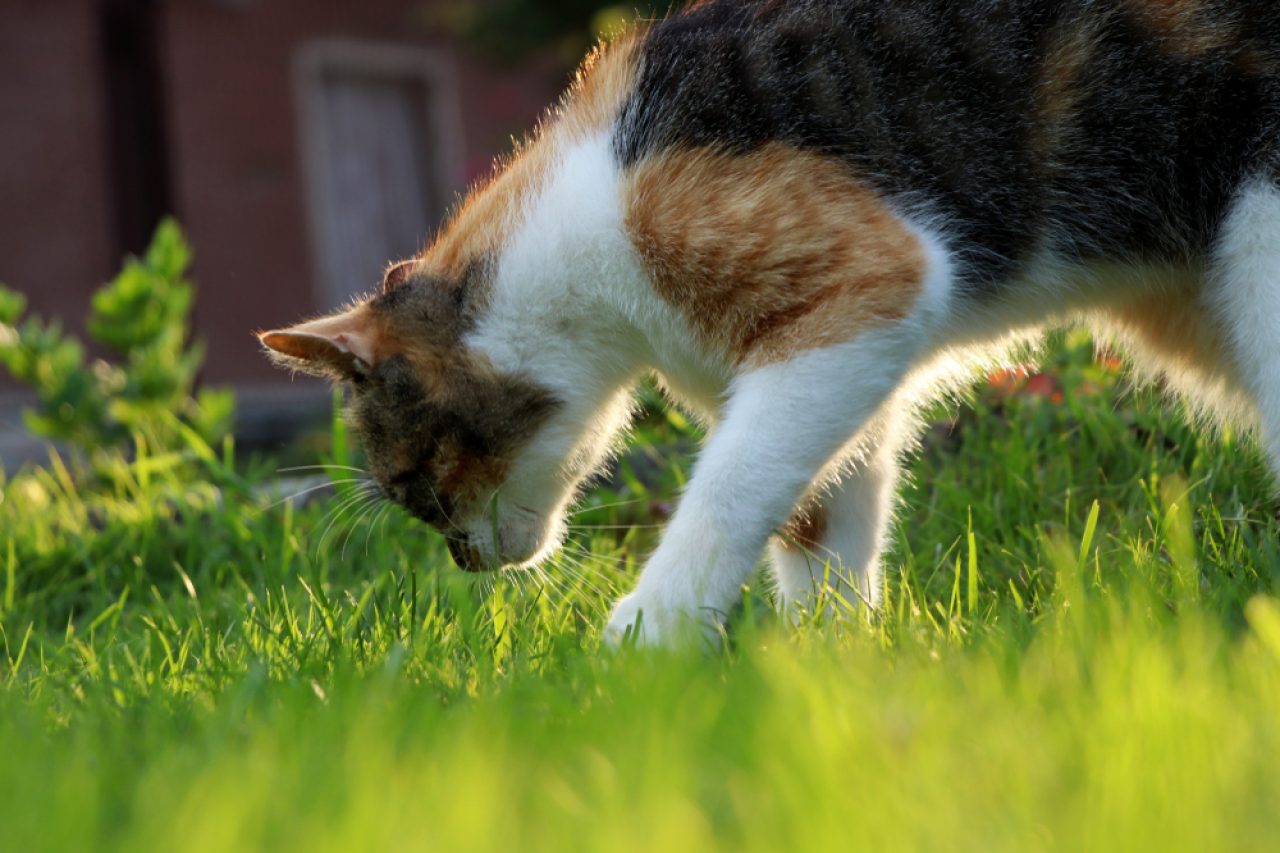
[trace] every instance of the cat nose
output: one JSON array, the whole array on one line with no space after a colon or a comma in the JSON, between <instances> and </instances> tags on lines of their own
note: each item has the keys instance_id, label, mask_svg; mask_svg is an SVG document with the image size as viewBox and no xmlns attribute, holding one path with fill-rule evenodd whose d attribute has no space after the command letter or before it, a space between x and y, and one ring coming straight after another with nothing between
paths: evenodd
<instances>
[{"instance_id":1,"label":"cat nose","mask_svg":"<svg viewBox=\"0 0 1280 853\"><path fill-rule=\"evenodd\" d=\"M455 564L464 571L470 573L479 573L485 571L482 558L477 548L471 544L465 535L446 535L446 541L449 552Z\"/></svg>"}]
</instances>

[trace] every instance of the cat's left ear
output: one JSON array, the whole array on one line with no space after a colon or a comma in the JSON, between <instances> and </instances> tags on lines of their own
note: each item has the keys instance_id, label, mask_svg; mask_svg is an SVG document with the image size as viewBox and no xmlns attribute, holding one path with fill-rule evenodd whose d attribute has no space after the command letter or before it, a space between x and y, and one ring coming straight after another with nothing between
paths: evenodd
<instances>
[{"instance_id":1,"label":"cat's left ear","mask_svg":"<svg viewBox=\"0 0 1280 853\"><path fill-rule=\"evenodd\" d=\"M384 294L389 292L402 285L413 275L419 263L415 260L409 260L397 263L388 268L384 276L382 288Z\"/></svg>"},{"instance_id":2,"label":"cat's left ear","mask_svg":"<svg viewBox=\"0 0 1280 853\"><path fill-rule=\"evenodd\" d=\"M316 375L346 380L365 375L376 362L374 329L366 311L359 307L342 313L306 322L290 328L259 333L259 341L271 351L272 358L287 367Z\"/></svg>"}]
</instances>

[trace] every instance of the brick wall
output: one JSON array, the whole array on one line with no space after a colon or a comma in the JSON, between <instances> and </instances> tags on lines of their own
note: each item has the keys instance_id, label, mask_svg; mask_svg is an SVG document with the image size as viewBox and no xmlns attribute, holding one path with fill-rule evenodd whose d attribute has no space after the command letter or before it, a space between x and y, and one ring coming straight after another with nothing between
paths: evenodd
<instances>
[{"instance_id":1,"label":"brick wall","mask_svg":"<svg viewBox=\"0 0 1280 853\"><path fill-rule=\"evenodd\" d=\"M63 315L72 328L78 328L91 287L111 274L114 267L103 87L99 71L99 46L95 5L91 0L11 0L0 4L0 281L28 295L33 308L47 315Z\"/></svg>"},{"instance_id":2,"label":"brick wall","mask_svg":"<svg viewBox=\"0 0 1280 853\"><path fill-rule=\"evenodd\" d=\"M529 127L563 82L550 67L497 71L463 56L425 24L431 5L421 0L171 0L159 4L158 53L170 202L196 248L197 334L209 344L206 379L245 387L286 381L260 357L250 331L322 310L310 249L294 63L296 51L313 39L344 39L367 44L418 45L438 50L456 67L465 144L465 167L456 188L483 173L511 135ZM91 291L118 266L104 83L101 65L100 4L83 0L11 0L0 5L0 281L30 294L33 307L46 315L61 315L77 329Z\"/></svg>"}]
</instances>

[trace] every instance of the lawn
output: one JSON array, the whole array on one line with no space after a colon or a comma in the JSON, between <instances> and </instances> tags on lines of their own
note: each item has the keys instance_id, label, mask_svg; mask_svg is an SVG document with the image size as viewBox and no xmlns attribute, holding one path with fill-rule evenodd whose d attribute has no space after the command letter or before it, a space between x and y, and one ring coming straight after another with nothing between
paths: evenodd
<instances>
[{"instance_id":1,"label":"lawn","mask_svg":"<svg viewBox=\"0 0 1280 853\"><path fill-rule=\"evenodd\" d=\"M721 651L602 650L599 636L611 598L632 582L690 466L691 427L651 405L619 469L583 501L569 549L542 572L474 580L453 569L438 537L392 508L369 503L347 467L327 468L337 491L310 502L280 500L272 484L294 460L262 459L189 439L181 447L137 447L128 460L92 466L57 457L7 478L0 493L0 850L778 850L859 849L1094 850L1280 850L1280 532L1273 489L1260 454L1247 441L1194 428L1173 408L1092 362L1089 342L1070 336L1050 347L1051 378L1010 376L981 390L968 405L940 407L903 488L883 613L866 620L782 622L763 575L746 588ZM339 427L304 464L359 465Z\"/></svg>"}]
</instances>

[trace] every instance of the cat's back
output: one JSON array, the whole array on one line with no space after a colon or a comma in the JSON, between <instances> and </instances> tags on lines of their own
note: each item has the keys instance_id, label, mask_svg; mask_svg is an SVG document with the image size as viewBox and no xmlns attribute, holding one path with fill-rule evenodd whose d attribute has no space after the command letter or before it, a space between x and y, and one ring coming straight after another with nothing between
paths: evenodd
<instances>
[{"instance_id":1,"label":"cat's back","mask_svg":"<svg viewBox=\"0 0 1280 853\"><path fill-rule=\"evenodd\" d=\"M619 119L615 147L624 168L672 147L749 151L773 142L835 158L882 191L926 203L963 239L978 247L968 278L979 283L1007 279L1052 232L1062 251L1081 256L1184 256L1204 250L1239 183L1280 163L1280 5L1262 0L901 0L712 0L653 25L636 48L636 79Z\"/></svg>"}]
</instances>

